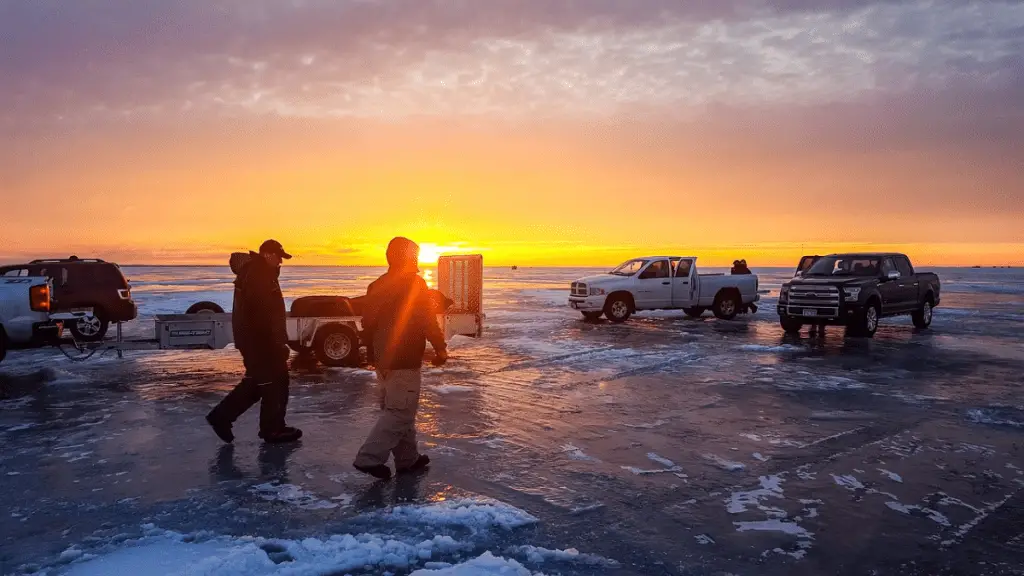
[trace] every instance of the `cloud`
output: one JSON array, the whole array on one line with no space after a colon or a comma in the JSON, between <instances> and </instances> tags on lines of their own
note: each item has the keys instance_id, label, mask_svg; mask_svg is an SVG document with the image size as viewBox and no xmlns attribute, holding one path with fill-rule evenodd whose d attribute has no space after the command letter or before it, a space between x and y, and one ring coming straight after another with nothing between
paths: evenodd
<instances>
[{"instance_id":1,"label":"cloud","mask_svg":"<svg viewBox=\"0 0 1024 576\"><path fill-rule=\"evenodd\" d=\"M70 2L17 0L0 7L0 34L11 57L0 61L1 100L9 126L44 120L66 126L81 122L223 115L236 116L269 115L309 118L344 117L396 119L424 115L516 117L602 116L650 111L685 116L701 113L708 106L756 107L854 101L881 93L913 95L963 81L996 92L1023 74L1017 55L1024 51L1024 3L1009 1L810 2L806 1L684 3L659 0L631 3L596 0L590 2L552 1L328 0L183 2L91 0Z\"/></svg>"}]
</instances>

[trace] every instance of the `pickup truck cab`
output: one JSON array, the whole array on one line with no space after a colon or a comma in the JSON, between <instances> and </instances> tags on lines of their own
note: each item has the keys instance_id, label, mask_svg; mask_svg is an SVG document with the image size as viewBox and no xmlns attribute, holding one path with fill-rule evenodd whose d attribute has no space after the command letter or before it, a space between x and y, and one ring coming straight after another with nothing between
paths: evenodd
<instances>
[{"instance_id":1,"label":"pickup truck cab","mask_svg":"<svg viewBox=\"0 0 1024 576\"><path fill-rule=\"evenodd\" d=\"M803 257L792 281L782 284L777 309L781 325L786 332L796 333L805 325L845 325L855 335L871 337L876 332L880 318L910 315L916 327L923 329L930 325L934 307L940 304L940 279L933 273L916 272L908 257L898 253L857 253Z\"/></svg>"},{"instance_id":2,"label":"pickup truck cab","mask_svg":"<svg viewBox=\"0 0 1024 576\"><path fill-rule=\"evenodd\" d=\"M759 300L757 275L751 274L697 274L697 257L652 256L632 259L605 274L581 278L571 283L569 301L570 307L581 312L587 320L596 320L603 315L613 322L624 322L635 312L646 310L682 310L689 316L698 317L709 307L718 318L731 319Z\"/></svg>"},{"instance_id":3,"label":"pickup truck cab","mask_svg":"<svg viewBox=\"0 0 1024 576\"><path fill-rule=\"evenodd\" d=\"M43 343L59 337L63 326L61 322L54 322L50 316L52 288L49 278L43 277L20 277L6 278L0 277L0 362L4 359L9 348Z\"/></svg>"}]
</instances>

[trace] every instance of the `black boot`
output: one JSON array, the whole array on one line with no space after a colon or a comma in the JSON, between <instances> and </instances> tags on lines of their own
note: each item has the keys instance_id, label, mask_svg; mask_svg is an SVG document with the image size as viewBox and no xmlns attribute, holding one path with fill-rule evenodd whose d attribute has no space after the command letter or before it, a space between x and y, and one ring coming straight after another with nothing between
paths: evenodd
<instances>
[{"instance_id":1,"label":"black boot","mask_svg":"<svg viewBox=\"0 0 1024 576\"><path fill-rule=\"evenodd\" d=\"M267 433L263 431L259 432L259 437L268 443L288 443L297 441L301 438L303 434L301 430L293 427L284 427L284 428L274 432Z\"/></svg>"},{"instance_id":2,"label":"black boot","mask_svg":"<svg viewBox=\"0 0 1024 576\"><path fill-rule=\"evenodd\" d=\"M378 465L365 467L353 464L354 467L358 470L379 479L384 480L390 479L392 475L390 468L384 465Z\"/></svg>"},{"instance_id":3,"label":"black boot","mask_svg":"<svg viewBox=\"0 0 1024 576\"><path fill-rule=\"evenodd\" d=\"M429 456L425 455L420 455L416 461L410 466L400 469L396 468L396 473L401 474L407 474L419 472L426 469L429 466L430 460Z\"/></svg>"},{"instance_id":4,"label":"black boot","mask_svg":"<svg viewBox=\"0 0 1024 576\"><path fill-rule=\"evenodd\" d=\"M232 443L234 438L232 430L232 425L216 419L211 413L206 416L206 420L220 439L226 443Z\"/></svg>"}]
</instances>

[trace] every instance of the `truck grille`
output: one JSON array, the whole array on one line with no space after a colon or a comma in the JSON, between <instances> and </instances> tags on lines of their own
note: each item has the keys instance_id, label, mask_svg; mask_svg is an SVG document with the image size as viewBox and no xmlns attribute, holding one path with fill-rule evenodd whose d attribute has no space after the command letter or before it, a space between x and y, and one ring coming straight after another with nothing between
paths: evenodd
<instances>
[{"instance_id":1,"label":"truck grille","mask_svg":"<svg viewBox=\"0 0 1024 576\"><path fill-rule=\"evenodd\" d=\"M789 291L789 295L787 304L789 308L805 308L816 309L820 315L839 316L840 294L838 287L832 286L792 286Z\"/></svg>"},{"instance_id":2,"label":"truck grille","mask_svg":"<svg viewBox=\"0 0 1024 576\"><path fill-rule=\"evenodd\" d=\"M570 295L575 296L584 297L588 296L588 287L585 283L577 282L571 282Z\"/></svg>"}]
</instances>

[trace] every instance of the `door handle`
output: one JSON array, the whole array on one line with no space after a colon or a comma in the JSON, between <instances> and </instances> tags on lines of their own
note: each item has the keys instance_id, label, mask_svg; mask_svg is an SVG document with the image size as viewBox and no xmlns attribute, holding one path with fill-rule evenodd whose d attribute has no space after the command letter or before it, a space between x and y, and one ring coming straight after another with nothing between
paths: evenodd
<instances>
[{"instance_id":1,"label":"door handle","mask_svg":"<svg viewBox=\"0 0 1024 576\"><path fill-rule=\"evenodd\" d=\"M671 283L667 281L662 282L663 285L670 285Z\"/></svg>"}]
</instances>

